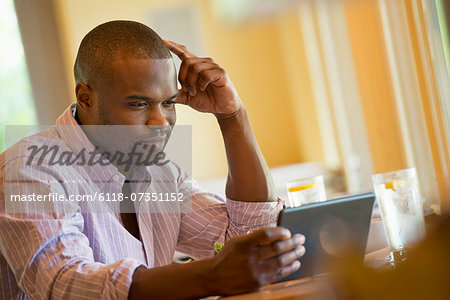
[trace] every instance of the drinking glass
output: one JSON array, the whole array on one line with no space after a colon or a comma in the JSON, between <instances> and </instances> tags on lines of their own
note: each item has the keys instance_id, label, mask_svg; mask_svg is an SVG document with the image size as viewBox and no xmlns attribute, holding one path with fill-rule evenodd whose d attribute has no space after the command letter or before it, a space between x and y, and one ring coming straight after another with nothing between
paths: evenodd
<instances>
[{"instance_id":1,"label":"drinking glass","mask_svg":"<svg viewBox=\"0 0 450 300\"><path fill-rule=\"evenodd\" d=\"M387 259L394 265L403 261L407 258L407 251L425 236L425 231L423 211L417 175L415 168L411 168L382 174L377 174L372 176L373 184L376 196L380 209L386 235L388 245L390 249L390 257Z\"/></svg>"},{"instance_id":2,"label":"drinking glass","mask_svg":"<svg viewBox=\"0 0 450 300\"><path fill-rule=\"evenodd\" d=\"M311 177L290 181L286 183L287 188L288 192L288 198L287 207L295 207L306 204L325 201L326 197L323 178L320 174L319 176Z\"/></svg>"}]
</instances>

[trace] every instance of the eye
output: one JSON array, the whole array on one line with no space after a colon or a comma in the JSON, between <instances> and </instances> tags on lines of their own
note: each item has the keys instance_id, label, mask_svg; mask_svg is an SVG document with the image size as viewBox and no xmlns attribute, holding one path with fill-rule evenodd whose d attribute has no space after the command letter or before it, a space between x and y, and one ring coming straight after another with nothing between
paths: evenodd
<instances>
[{"instance_id":1,"label":"eye","mask_svg":"<svg viewBox=\"0 0 450 300\"><path fill-rule=\"evenodd\" d=\"M164 106L170 106L175 104L176 103L174 99L169 100L165 101L163 103Z\"/></svg>"},{"instance_id":2,"label":"eye","mask_svg":"<svg viewBox=\"0 0 450 300\"><path fill-rule=\"evenodd\" d=\"M145 102L131 102L133 103L129 103L129 107L130 106L135 109L140 109L145 108L149 105Z\"/></svg>"}]
</instances>

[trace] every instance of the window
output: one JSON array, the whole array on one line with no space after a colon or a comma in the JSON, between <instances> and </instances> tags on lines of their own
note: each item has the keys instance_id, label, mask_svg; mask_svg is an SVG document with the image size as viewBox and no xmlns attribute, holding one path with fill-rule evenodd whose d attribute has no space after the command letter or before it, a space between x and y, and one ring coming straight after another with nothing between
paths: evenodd
<instances>
[{"instance_id":1,"label":"window","mask_svg":"<svg viewBox=\"0 0 450 300\"><path fill-rule=\"evenodd\" d=\"M5 134L5 125L22 125L20 124L32 125L36 124L37 120L27 68L14 5L12 0L0 1L0 45L0 82L0 152L4 150Z\"/></svg>"}]
</instances>

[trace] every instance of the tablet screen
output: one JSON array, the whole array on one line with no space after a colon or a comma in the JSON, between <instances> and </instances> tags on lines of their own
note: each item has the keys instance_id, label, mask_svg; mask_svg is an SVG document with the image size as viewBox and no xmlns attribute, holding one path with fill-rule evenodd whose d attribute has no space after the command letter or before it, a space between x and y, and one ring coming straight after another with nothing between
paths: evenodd
<instances>
[{"instance_id":1,"label":"tablet screen","mask_svg":"<svg viewBox=\"0 0 450 300\"><path fill-rule=\"evenodd\" d=\"M371 216L375 198L373 193L367 194L348 196L323 202L315 203L293 208L287 208L281 211L278 218L278 225L286 228L290 230L292 234L299 233L303 234L306 239L304 245L307 252L300 258L301 266L299 270L279 281L290 280L322 273L329 272L332 261L346 256L351 251L352 254L363 260L371 221Z\"/></svg>"}]
</instances>

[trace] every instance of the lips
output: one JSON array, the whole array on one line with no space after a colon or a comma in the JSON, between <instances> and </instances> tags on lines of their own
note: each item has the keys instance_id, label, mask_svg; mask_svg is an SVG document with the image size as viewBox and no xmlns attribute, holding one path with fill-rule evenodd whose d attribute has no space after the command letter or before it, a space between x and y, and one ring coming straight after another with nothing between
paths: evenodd
<instances>
[{"instance_id":1,"label":"lips","mask_svg":"<svg viewBox=\"0 0 450 300\"><path fill-rule=\"evenodd\" d=\"M153 146L153 144L156 148L157 149L162 149L165 143L166 139L166 137L160 136L156 136L158 137L153 137L144 139L140 139L140 142L144 145Z\"/></svg>"},{"instance_id":2,"label":"lips","mask_svg":"<svg viewBox=\"0 0 450 300\"><path fill-rule=\"evenodd\" d=\"M170 127L166 127L162 128L153 128L148 132L145 134L140 136L137 140L142 143L146 145L154 145L159 146L164 145L167 141L170 135Z\"/></svg>"}]
</instances>

